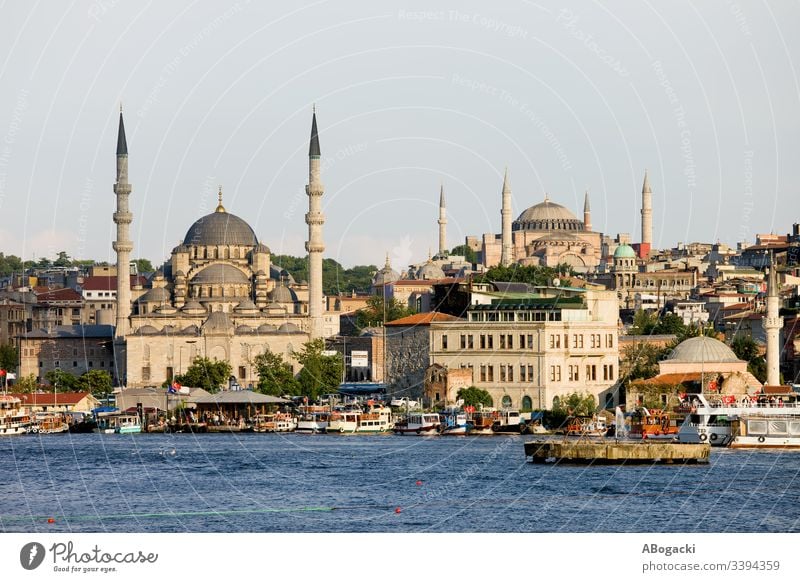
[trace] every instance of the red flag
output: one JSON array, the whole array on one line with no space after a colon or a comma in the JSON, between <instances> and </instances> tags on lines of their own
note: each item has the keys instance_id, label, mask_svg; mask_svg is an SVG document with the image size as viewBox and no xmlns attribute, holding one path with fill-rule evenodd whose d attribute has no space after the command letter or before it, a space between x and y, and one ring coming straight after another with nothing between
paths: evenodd
<instances>
[{"instance_id":1,"label":"red flag","mask_svg":"<svg viewBox=\"0 0 800 582\"><path fill-rule=\"evenodd\" d=\"M5 376L6 374L6 370L2 369L0 369L0 377Z\"/></svg>"}]
</instances>

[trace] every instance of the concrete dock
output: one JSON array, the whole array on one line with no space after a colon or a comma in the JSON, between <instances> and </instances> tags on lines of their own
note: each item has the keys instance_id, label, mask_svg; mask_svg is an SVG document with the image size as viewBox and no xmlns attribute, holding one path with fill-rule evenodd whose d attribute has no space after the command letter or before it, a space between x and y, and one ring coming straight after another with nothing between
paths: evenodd
<instances>
[{"instance_id":1,"label":"concrete dock","mask_svg":"<svg viewBox=\"0 0 800 582\"><path fill-rule=\"evenodd\" d=\"M573 440L548 440L540 439L524 443L526 457L531 457L534 463L553 462L583 464L689 464L709 462L710 444L659 443L642 441L622 441L608 440L592 442L585 439Z\"/></svg>"}]
</instances>

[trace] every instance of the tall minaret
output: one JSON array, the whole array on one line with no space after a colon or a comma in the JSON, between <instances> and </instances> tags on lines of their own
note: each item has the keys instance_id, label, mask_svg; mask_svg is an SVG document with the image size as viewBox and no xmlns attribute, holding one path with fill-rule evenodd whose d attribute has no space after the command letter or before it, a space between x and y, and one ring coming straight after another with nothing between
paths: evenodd
<instances>
[{"instance_id":1,"label":"tall minaret","mask_svg":"<svg viewBox=\"0 0 800 582\"><path fill-rule=\"evenodd\" d=\"M324 190L320 174L320 149L315 111L315 107L312 114L312 123L309 154L309 181L306 187L306 192L309 198L309 209L305 219L309 229L309 238L305 245L309 255L309 298L310 340L323 338L323 331L322 254L325 249L322 237L322 229L325 219L321 209L321 200Z\"/></svg>"},{"instance_id":2,"label":"tall minaret","mask_svg":"<svg viewBox=\"0 0 800 582\"><path fill-rule=\"evenodd\" d=\"M507 167L504 173L504 178L502 190L501 227L501 239L502 243L501 258L500 262L502 266L508 266L512 264L514 259L513 255L512 236L512 220L511 197L511 189L508 177Z\"/></svg>"},{"instance_id":3,"label":"tall minaret","mask_svg":"<svg viewBox=\"0 0 800 582\"><path fill-rule=\"evenodd\" d=\"M439 213L438 223L439 225L439 247L438 254L443 257L447 251L446 244L446 227L447 221L445 205L445 197L442 183L440 190Z\"/></svg>"},{"instance_id":4,"label":"tall minaret","mask_svg":"<svg viewBox=\"0 0 800 582\"><path fill-rule=\"evenodd\" d=\"M642 192L642 206L641 210L642 222L641 242L643 247L647 247L641 254L649 253L652 243L652 191L649 183L648 172L645 170Z\"/></svg>"},{"instance_id":5,"label":"tall minaret","mask_svg":"<svg viewBox=\"0 0 800 582\"><path fill-rule=\"evenodd\" d=\"M780 349L779 336L780 330L783 326L783 321L779 314L779 289L776 265L771 255L767 284L766 315L764 321L767 342L766 349L767 378L766 384L772 386L780 385L780 372L779 368L780 358Z\"/></svg>"},{"instance_id":6,"label":"tall minaret","mask_svg":"<svg viewBox=\"0 0 800 582\"><path fill-rule=\"evenodd\" d=\"M116 164L117 172L114 190L116 197L116 211L113 215L113 219L117 226L116 239L112 245L117 254L116 330L115 334L117 338L123 338L128 334L130 324L129 319L131 310L130 275L130 254L133 248L129 230L132 219L132 214L129 209L129 195L132 189L131 185L128 181L128 153L122 111L120 107L118 137L116 155Z\"/></svg>"},{"instance_id":7,"label":"tall minaret","mask_svg":"<svg viewBox=\"0 0 800 582\"><path fill-rule=\"evenodd\" d=\"M584 208L583 212L584 218L584 231L592 231L591 216L591 212L590 207L588 189L585 193Z\"/></svg>"}]
</instances>

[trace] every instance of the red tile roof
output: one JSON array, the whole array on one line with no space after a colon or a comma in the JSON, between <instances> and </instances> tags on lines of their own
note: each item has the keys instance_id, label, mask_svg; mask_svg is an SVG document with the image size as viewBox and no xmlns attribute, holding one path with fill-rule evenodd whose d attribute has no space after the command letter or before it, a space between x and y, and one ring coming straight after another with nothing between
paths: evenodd
<instances>
[{"instance_id":1,"label":"red tile roof","mask_svg":"<svg viewBox=\"0 0 800 582\"><path fill-rule=\"evenodd\" d=\"M458 321L462 319L451 315L438 312L427 312L409 316L387 323L386 326L404 326L427 325L434 322L453 321Z\"/></svg>"},{"instance_id":2,"label":"red tile roof","mask_svg":"<svg viewBox=\"0 0 800 582\"><path fill-rule=\"evenodd\" d=\"M82 296L74 290L70 288L63 288L61 289L55 289L36 293L38 302L43 303L59 301L82 301Z\"/></svg>"},{"instance_id":3,"label":"red tile roof","mask_svg":"<svg viewBox=\"0 0 800 582\"><path fill-rule=\"evenodd\" d=\"M73 405L75 405L91 394L88 392L59 392L57 393L26 393L17 395L25 405L34 406Z\"/></svg>"}]
</instances>

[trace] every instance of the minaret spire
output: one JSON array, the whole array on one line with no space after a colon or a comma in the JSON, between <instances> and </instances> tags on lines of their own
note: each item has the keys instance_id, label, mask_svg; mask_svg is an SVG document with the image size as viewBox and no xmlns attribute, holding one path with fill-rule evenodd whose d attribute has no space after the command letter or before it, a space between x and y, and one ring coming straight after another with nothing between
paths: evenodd
<instances>
[{"instance_id":1,"label":"minaret spire","mask_svg":"<svg viewBox=\"0 0 800 582\"><path fill-rule=\"evenodd\" d=\"M504 173L502 192L501 223L501 260L500 262L502 266L508 266L512 264L514 259L513 255L512 232L511 234L512 222L511 215L512 211L511 206L511 190L507 167Z\"/></svg>"},{"instance_id":2,"label":"minaret spire","mask_svg":"<svg viewBox=\"0 0 800 582\"><path fill-rule=\"evenodd\" d=\"M592 231L591 216L591 212L589 200L589 193L587 189L585 192L584 209L583 208L584 221L584 231Z\"/></svg>"},{"instance_id":3,"label":"minaret spire","mask_svg":"<svg viewBox=\"0 0 800 582\"><path fill-rule=\"evenodd\" d=\"M766 384L772 386L780 386L780 341L779 337L780 331L783 326L783 319L779 315L779 308L780 304L778 276L774 256L770 252L770 262L767 280L767 289L766 312L764 323L767 341L766 352L767 375Z\"/></svg>"},{"instance_id":4,"label":"minaret spire","mask_svg":"<svg viewBox=\"0 0 800 582\"><path fill-rule=\"evenodd\" d=\"M439 247L438 254L443 257L447 252L446 243L446 228L447 222L444 191L442 183L440 187L439 216L438 220L439 228Z\"/></svg>"},{"instance_id":5,"label":"minaret spire","mask_svg":"<svg viewBox=\"0 0 800 582\"><path fill-rule=\"evenodd\" d=\"M321 210L321 199L324 192L324 187L321 180L320 155L320 150L315 109L315 105L312 111L312 123L309 153L309 180L305 190L309 198L309 210L305 219L309 229L309 236L305 246L309 254L309 298L310 340L319 339L324 337L323 318L322 263L322 254L325 248L322 236L322 227L326 219Z\"/></svg>"},{"instance_id":6,"label":"minaret spire","mask_svg":"<svg viewBox=\"0 0 800 582\"><path fill-rule=\"evenodd\" d=\"M642 218L641 229L641 234L640 257L645 259L649 254L652 243L652 192L649 181L648 172L645 170L642 192L642 201L641 214Z\"/></svg>"},{"instance_id":7,"label":"minaret spire","mask_svg":"<svg viewBox=\"0 0 800 582\"><path fill-rule=\"evenodd\" d=\"M116 182L114 186L114 190L116 197L116 211L113 215L113 219L117 226L116 233L116 239L112 245L117 255L117 287L116 300L117 304L115 336L122 339L128 334L130 327L131 301L130 286L130 255L133 249L133 244L130 238L130 225L132 221L132 214L129 209L129 196L132 189L131 185L128 181L128 151L122 111L120 109L116 156Z\"/></svg>"}]
</instances>

